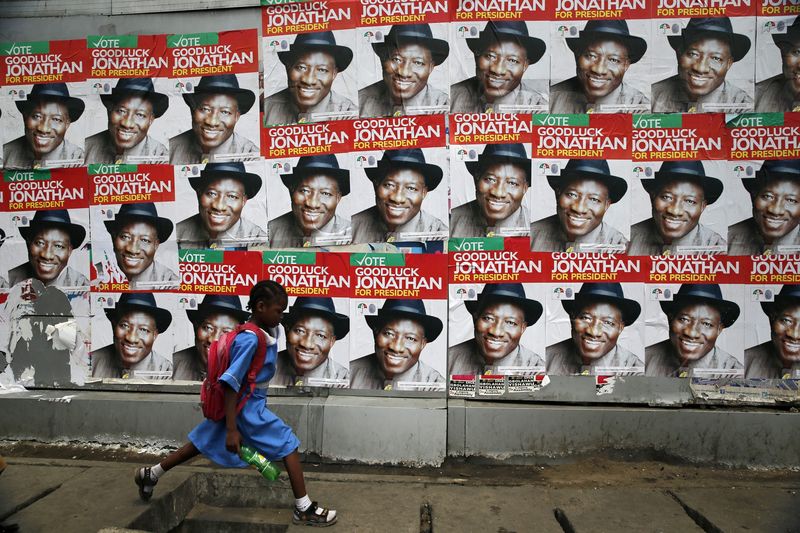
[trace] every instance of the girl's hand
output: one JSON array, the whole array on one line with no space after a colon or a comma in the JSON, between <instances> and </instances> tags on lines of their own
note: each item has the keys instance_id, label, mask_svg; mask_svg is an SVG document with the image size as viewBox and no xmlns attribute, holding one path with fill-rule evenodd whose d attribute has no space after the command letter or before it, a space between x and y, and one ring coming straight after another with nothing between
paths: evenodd
<instances>
[{"instance_id":1,"label":"girl's hand","mask_svg":"<svg viewBox=\"0 0 800 533\"><path fill-rule=\"evenodd\" d=\"M241 437L239 432L235 429L227 431L226 436L225 446L228 451L232 453L239 454L241 443Z\"/></svg>"}]
</instances>

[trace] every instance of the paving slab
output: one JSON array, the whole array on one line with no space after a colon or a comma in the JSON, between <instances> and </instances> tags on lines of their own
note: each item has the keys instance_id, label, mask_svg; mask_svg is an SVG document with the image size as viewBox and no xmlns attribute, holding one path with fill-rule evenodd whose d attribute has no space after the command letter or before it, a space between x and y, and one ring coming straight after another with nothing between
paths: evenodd
<instances>
[{"instance_id":1,"label":"paving slab","mask_svg":"<svg viewBox=\"0 0 800 533\"><path fill-rule=\"evenodd\" d=\"M148 511L151 504L139 501L137 488L133 481L133 469L126 466L122 468L110 468L106 467L90 468L68 478L54 491L9 517L8 521L18 523L21 532L54 531L55 524L59 533L83 533L97 531L105 527L126 527L138 517ZM194 473L188 470L183 472L177 470L159 480L155 495L167 495L189 479ZM29 466L20 466L20 470L24 472L30 468L40 468Z\"/></svg>"},{"instance_id":2,"label":"paving slab","mask_svg":"<svg viewBox=\"0 0 800 533\"><path fill-rule=\"evenodd\" d=\"M207 533L212 531L216 533L285 533L292 518L292 512L289 508L282 509L254 507L219 507L202 504L197 504L186 517L177 533Z\"/></svg>"},{"instance_id":3,"label":"paving slab","mask_svg":"<svg viewBox=\"0 0 800 533\"><path fill-rule=\"evenodd\" d=\"M635 531L640 533L699 532L703 531L686 513L682 507L669 495L663 491L640 489L618 489L603 487L595 489L552 489L547 492L557 507L561 509L576 533L617 533L621 531Z\"/></svg>"},{"instance_id":4,"label":"paving slab","mask_svg":"<svg viewBox=\"0 0 800 533\"><path fill-rule=\"evenodd\" d=\"M381 532L404 533L420 533L420 508L423 502L424 485L416 483L390 483L380 484L365 482L348 482L344 483L315 481L308 484L309 497L324 506L336 508L339 518L334 530L342 532L368 533ZM308 533L310 527L304 526L290 525L288 532L293 533Z\"/></svg>"},{"instance_id":5,"label":"paving slab","mask_svg":"<svg viewBox=\"0 0 800 533\"><path fill-rule=\"evenodd\" d=\"M56 489L68 480L83 472L86 468L76 467L36 466L11 464L0 477L0 522L22 506L32 503L42 496Z\"/></svg>"},{"instance_id":6,"label":"paving slab","mask_svg":"<svg viewBox=\"0 0 800 533\"><path fill-rule=\"evenodd\" d=\"M546 490L538 487L524 486L513 487L501 486L481 486L429 485L425 491L425 497L431 506L432 530L438 533L464 533L464 531L518 533L534 531L538 533L564 533L554 517L552 501Z\"/></svg>"},{"instance_id":7,"label":"paving slab","mask_svg":"<svg viewBox=\"0 0 800 533\"><path fill-rule=\"evenodd\" d=\"M723 488L699 488L674 490L673 494L685 505L696 512L713 526L726 533L744 532L753 533L800 533L800 488L769 488L725 487Z\"/></svg>"}]
</instances>

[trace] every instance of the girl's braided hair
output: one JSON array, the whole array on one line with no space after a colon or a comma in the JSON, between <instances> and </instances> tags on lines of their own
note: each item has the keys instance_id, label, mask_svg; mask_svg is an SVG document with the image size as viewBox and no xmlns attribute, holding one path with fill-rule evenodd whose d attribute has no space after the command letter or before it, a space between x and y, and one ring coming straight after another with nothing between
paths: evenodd
<instances>
[{"instance_id":1,"label":"girl's braided hair","mask_svg":"<svg viewBox=\"0 0 800 533\"><path fill-rule=\"evenodd\" d=\"M252 311L259 300L263 300L269 303L279 298L285 299L284 301L288 300L288 296L283 286L279 283L273 280L261 280L251 288L249 301L247 305L247 309Z\"/></svg>"}]
</instances>

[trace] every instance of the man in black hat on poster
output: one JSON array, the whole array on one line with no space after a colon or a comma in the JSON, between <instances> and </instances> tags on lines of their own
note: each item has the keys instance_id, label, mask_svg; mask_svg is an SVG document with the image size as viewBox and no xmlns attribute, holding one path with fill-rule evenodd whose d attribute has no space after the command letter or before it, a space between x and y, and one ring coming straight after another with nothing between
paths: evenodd
<instances>
[{"instance_id":1,"label":"man in black hat on poster","mask_svg":"<svg viewBox=\"0 0 800 533\"><path fill-rule=\"evenodd\" d=\"M675 113L716 112L738 113L752 110L753 100L746 92L726 81L726 75L733 64L744 58L751 46L750 39L746 35L734 33L729 17L712 18L692 18L679 36L669 36L667 40L676 53L678 74L652 85L652 112L657 113Z\"/></svg>"},{"instance_id":2,"label":"man in black hat on poster","mask_svg":"<svg viewBox=\"0 0 800 533\"><path fill-rule=\"evenodd\" d=\"M451 113L530 113L548 105L547 86L537 87L537 83L522 79L527 68L541 59L547 47L543 40L529 35L527 25L522 21L489 21L476 39L467 39L467 44L475 57L475 69L476 75L451 86Z\"/></svg>"},{"instance_id":3,"label":"man in black hat on poster","mask_svg":"<svg viewBox=\"0 0 800 533\"><path fill-rule=\"evenodd\" d=\"M393 240L426 240L426 237L436 237L448 231L446 224L421 209L422 203L429 192L435 190L443 178L443 170L437 166L427 163L421 149L386 150L375 168L365 168L365 173L373 184L375 195L375 206L356 214L352 217L353 243L387 242Z\"/></svg>"},{"instance_id":4,"label":"man in black hat on poster","mask_svg":"<svg viewBox=\"0 0 800 533\"><path fill-rule=\"evenodd\" d=\"M335 78L349 66L353 58L353 52L348 47L337 44L333 32L326 31L298 35L287 51L278 52L278 59L286 68L288 87L265 98L265 125L302 123L357 118L359 108L347 98L331 90Z\"/></svg>"},{"instance_id":5,"label":"man in black hat on poster","mask_svg":"<svg viewBox=\"0 0 800 533\"><path fill-rule=\"evenodd\" d=\"M25 241L28 252L28 261L9 270L9 281L12 286L28 278L38 279L46 286L53 286L61 288L88 288L89 280L82 274L68 265L72 252L80 247L86 236L86 230L83 226L73 223L67 210L42 210L35 213L28 227L19 227L19 232Z\"/></svg>"},{"instance_id":6,"label":"man in black hat on poster","mask_svg":"<svg viewBox=\"0 0 800 533\"><path fill-rule=\"evenodd\" d=\"M665 162L655 174L655 179L641 179L643 186L650 196L652 208L652 217L632 226L629 255L667 255L718 252L726 252L726 239L700 223L700 218L706 207L717 201L723 191L723 184L721 180L707 175L701 161L679 161L677 162Z\"/></svg>"},{"instance_id":7,"label":"man in black hat on poster","mask_svg":"<svg viewBox=\"0 0 800 533\"><path fill-rule=\"evenodd\" d=\"M158 335L166 331L173 318L168 310L157 306L154 296L149 293L127 293L121 295L114 308L104 310L112 326L113 343L90 353L92 377L101 378L133 378L159 380L169 380L172 375L172 364L170 360L154 351L153 345Z\"/></svg>"},{"instance_id":8,"label":"man in black hat on poster","mask_svg":"<svg viewBox=\"0 0 800 533\"><path fill-rule=\"evenodd\" d=\"M529 214L522 202L531 184L531 162L522 144L491 144L486 146L478 161L465 162L465 166L474 179L476 199L452 209L450 216L450 225L451 237L483 237L495 235L527 235L529 231Z\"/></svg>"},{"instance_id":9,"label":"man in black hat on poster","mask_svg":"<svg viewBox=\"0 0 800 533\"><path fill-rule=\"evenodd\" d=\"M717 371L721 374L741 374L743 367L741 363L730 354L716 346L716 341L725 328L730 327L739 316L740 308L735 302L725 300L718 285L702 284L683 284L671 301L661 301L660 305L668 320L669 338L657 344L647 347L645 351L646 376L683 377L696 370Z\"/></svg>"},{"instance_id":10,"label":"man in black hat on poster","mask_svg":"<svg viewBox=\"0 0 800 533\"><path fill-rule=\"evenodd\" d=\"M771 339L764 343L745 350L745 378L782 379L800 379L800 286L794 285L784 285L772 301L761 302L761 307L769 320Z\"/></svg>"},{"instance_id":11,"label":"man in black hat on poster","mask_svg":"<svg viewBox=\"0 0 800 533\"><path fill-rule=\"evenodd\" d=\"M166 147L147 134L155 119L163 115L169 105L168 95L156 92L152 80L148 78L121 78L110 94L106 94L99 96L107 111L108 119L107 129L86 138L85 147L86 151L85 160L86 164L119 164L123 163L140 164L166 164L170 158Z\"/></svg>"},{"instance_id":12,"label":"man in black hat on poster","mask_svg":"<svg viewBox=\"0 0 800 533\"><path fill-rule=\"evenodd\" d=\"M94 264L101 281L107 276L111 278L111 282L127 280L133 290L149 289L154 290L174 288L178 286L179 280L177 274L154 259L160 245L166 242L173 230L172 220L159 216L155 204L154 203L123 204L114 219L105 221L105 226L112 238L112 243L116 264L112 264L109 259Z\"/></svg>"},{"instance_id":13,"label":"man in black hat on poster","mask_svg":"<svg viewBox=\"0 0 800 533\"><path fill-rule=\"evenodd\" d=\"M796 254L800 253L800 166L800 160L766 160L760 170L756 172L755 178L742 178L742 183L750 194L753 216L728 228L729 255L749 255Z\"/></svg>"},{"instance_id":14,"label":"man in black hat on poster","mask_svg":"<svg viewBox=\"0 0 800 533\"><path fill-rule=\"evenodd\" d=\"M348 244L352 241L352 231L350 221L336 214L336 210L342 198L350 193L350 175L349 170L341 168L335 155L330 154L317 156L305 156L300 158L291 174L281 174L281 180L289 191L291 210L268 223L269 244L271 248L293 248L308 245L320 246Z\"/></svg>"},{"instance_id":15,"label":"man in black hat on poster","mask_svg":"<svg viewBox=\"0 0 800 533\"><path fill-rule=\"evenodd\" d=\"M241 87L235 74L223 74L202 77L192 93L183 94L183 97L191 112L191 129L169 139L170 164L189 164L213 162L217 156L226 161L234 160L243 161L257 160L260 156L259 147L250 140L236 133L235 127L241 117L249 112L255 102L255 92Z\"/></svg>"},{"instance_id":16,"label":"man in black hat on poster","mask_svg":"<svg viewBox=\"0 0 800 533\"><path fill-rule=\"evenodd\" d=\"M782 62L782 73L755 84L755 112L763 113L768 112L800 112L800 17L797 17L784 33L772 33L771 38L780 50Z\"/></svg>"},{"instance_id":17,"label":"man in black hat on poster","mask_svg":"<svg viewBox=\"0 0 800 533\"><path fill-rule=\"evenodd\" d=\"M428 342L434 342L443 330L443 322L438 318L427 314L422 300L416 299L387 300L377 314L364 317L373 332L376 352L350 362L350 389L363 389L392 390L403 382L409 382L415 390L444 390L445 380L441 374L418 359Z\"/></svg>"},{"instance_id":18,"label":"man in black hat on poster","mask_svg":"<svg viewBox=\"0 0 800 533\"><path fill-rule=\"evenodd\" d=\"M249 318L250 313L242 308L241 302L238 296L224 295L206 295L196 309L187 309L186 314L191 323L194 334L194 345L173 354L173 380L203 381L206 375L209 350L212 343L219 339L222 335L232 331Z\"/></svg>"},{"instance_id":19,"label":"man in black hat on poster","mask_svg":"<svg viewBox=\"0 0 800 533\"><path fill-rule=\"evenodd\" d=\"M600 112L605 113L648 113L650 109L650 102L644 94L624 82L624 77L630 65L637 63L648 49L645 39L630 34L627 23L623 20L590 20L576 37L566 37L566 45L574 52L577 76L550 86L550 113L577 114Z\"/></svg>"},{"instance_id":20,"label":"man in black hat on poster","mask_svg":"<svg viewBox=\"0 0 800 533\"><path fill-rule=\"evenodd\" d=\"M17 108L23 116L24 135L5 144L3 148L4 168L9 169L28 169L54 167L77 167L83 164L84 150L66 140L65 136L71 124L79 119L84 112L85 104L81 99L71 96L66 83L45 83L34 85L26 100L15 102Z\"/></svg>"},{"instance_id":21,"label":"man in black hat on poster","mask_svg":"<svg viewBox=\"0 0 800 533\"><path fill-rule=\"evenodd\" d=\"M644 369L644 362L634 354L618 344L618 339L624 328L633 324L640 315L641 307L637 301L626 298L619 283L584 283L573 300L561 300L562 306L569 316L572 337L546 348L547 373L553 375L594 374L641 374Z\"/></svg>"},{"instance_id":22,"label":"man in black hat on poster","mask_svg":"<svg viewBox=\"0 0 800 533\"><path fill-rule=\"evenodd\" d=\"M518 283L486 284L476 301L465 301L465 306L473 318L474 338L448 348L448 375L512 374L516 372L542 371L546 363L541 356L520 345L520 339L528 327L536 323L542 315L543 307L539 302L527 298L522 284Z\"/></svg>"},{"instance_id":23,"label":"man in black hat on poster","mask_svg":"<svg viewBox=\"0 0 800 533\"><path fill-rule=\"evenodd\" d=\"M230 247L265 243L268 237L262 228L242 218L241 214L247 202L253 198L262 187L262 178L257 174L247 172L242 162L228 162L224 163L208 163L201 171L199 176L188 178L189 183L197 195L198 213L178 223L176 228L179 249Z\"/></svg>"},{"instance_id":24,"label":"man in black hat on poster","mask_svg":"<svg viewBox=\"0 0 800 533\"><path fill-rule=\"evenodd\" d=\"M434 38L430 26L426 24L393 25L383 42L372 43L372 48L380 59L382 67L383 79L360 90L358 94L361 118L446 113L449 108L449 98L445 93L429 85L428 80L435 67L444 62L449 53L449 45L446 40Z\"/></svg>"},{"instance_id":25,"label":"man in black hat on poster","mask_svg":"<svg viewBox=\"0 0 800 533\"><path fill-rule=\"evenodd\" d=\"M349 316L336 312L332 297L299 297L285 314L282 322L286 333L286 349L277 354L275 377L269 383L284 386L323 385L334 382L337 387L345 387L349 382L349 369L330 359L329 354L335 343L344 339L349 331Z\"/></svg>"},{"instance_id":26,"label":"man in black hat on poster","mask_svg":"<svg viewBox=\"0 0 800 533\"><path fill-rule=\"evenodd\" d=\"M623 252L627 250L628 242L622 233L602 220L609 208L623 197L627 190L627 183L623 178L611 174L608 164L605 160L572 160L568 161L560 175L548 176L548 183L555 193L556 201L556 214L532 223L530 227L531 241L531 250L536 251L561 252L568 251L589 252L594 251Z\"/></svg>"}]
</instances>

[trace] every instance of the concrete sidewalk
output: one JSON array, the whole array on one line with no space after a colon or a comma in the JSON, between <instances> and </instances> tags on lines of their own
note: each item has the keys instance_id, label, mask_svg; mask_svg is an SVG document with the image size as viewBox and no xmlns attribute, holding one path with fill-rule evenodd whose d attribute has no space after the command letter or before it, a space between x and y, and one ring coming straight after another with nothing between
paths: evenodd
<instances>
[{"instance_id":1,"label":"concrete sidewalk","mask_svg":"<svg viewBox=\"0 0 800 533\"><path fill-rule=\"evenodd\" d=\"M603 458L586 458L565 464L550 466L498 466L451 464L439 470L308 464L307 481L311 497L339 511L340 520L332 531L363 532L453 533L470 532L692 532L800 532L800 472L727 470L645 461L622 461ZM35 457L7 456L9 467L0 478L0 525L17 524L21 533L50 532L60 533L132 530L159 532L276 532L309 530L291 525L292 496L285 473L276 483L266 483L255 471L219 469L200 458L163 476L157 485L154 498L148 503L140 502L132 479L135 466L154 463L148 458L108 461L43 457L40 451Z\"/></svg>"}]
</instances>

